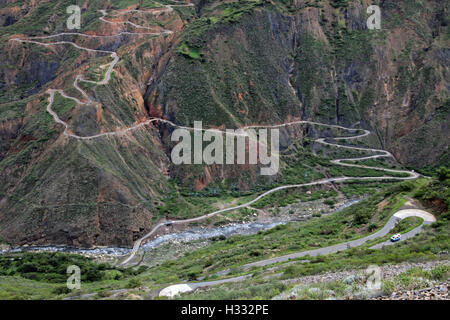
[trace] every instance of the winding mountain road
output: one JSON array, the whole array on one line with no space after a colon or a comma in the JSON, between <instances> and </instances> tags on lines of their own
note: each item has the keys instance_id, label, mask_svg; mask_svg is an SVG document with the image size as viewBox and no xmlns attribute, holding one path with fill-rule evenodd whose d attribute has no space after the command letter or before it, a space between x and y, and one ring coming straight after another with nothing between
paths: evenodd
<instances>
[{"instance_id":1,"label":"winding mountain road","mask_svg":"<svg viewBox=\"0 0 450 320\"><path fill-rule=\"evenodd\" d=\"M70 138L81 140L91 140L111 136L124 134L130 131L138 129L155 122L165 123L171 126L191 130L198 130L190 127L180 126L168 120L159 118L152 118L129 127L109 132L105 132L89 136L81 136L71 133L68 123L60 119L57 113L51 108L54 102L55 92L67 99L71 99L79 105L95 102L89 96L78 84L82 82L98 85L103 85L108 83L114 68L120 59L116 52L112 51L87 48L70 41L42 42L37 40L53 39L65 36L77 36L93 38L107 38L125 35L148 36L159 36L174 33L169 30L164 29L159 32L133 32L123 31L113 35L93 35L71 32L39 37L30 37L25 39L13 38L9 40L24 43L31 43L44 46L71 45L78 49L90 52L110 55L112 61L102 66L107 68L103 79L99 81L86 80L81 75L77 75L73 83L74 88L84 97L84 101L66 94L60 89L48 89L49 101L46 109L52 116L55 122L64 126L63 134ZM402 173L408 175L404 177L382 176L372 177L339 177L324 179L302 184L292 184L277 187L265 192L254 199L244 204L215 211L202 216L189 219L163 222L158 224L148 233L135 242L130 254L120 265L124 265L131 261L143 242L152 236L162 227L169 224L184 224L203 220L216 215L249 206L272 193L286 189L342 182L350 180L355 181L407 180L418 178L418 174L412 171L391 169L346 163L382 157L392 157L392 154L384 150L342 145L328 142L323 138L318 138L315 142L325 145L346 149L373 152L378 154L363 157L332 160L332 163L343 166L379 170L392 173ZM256 125L241 127L245 130L256 128L279 128L299 124L307 124L339 129L347 131L351 134L363 129L348 128L337 125L325 124L312 121L301 120L275 125ZM164 5L165 8L158 8L146 10L121 10L115 15L121 15L131 12L143 14L152 14L164 11L172 11L174 6L193 6L193 4L181 4L171 5ZM102 17L98 18L104 23L130 25L137 29L152 30L156 28L137 25L129 21L116 22L107 20L108 11L100 10ZM349 245L358 245L362 239L347 243L326 248L317 249L320 254L338 251ZM254 263L254 265L261 265L292 258L296 255L302 256L307 253L299 253L288 256L280 257ZM344 137L335 137L334 140L344 140L357 139L369 135L370 131L364 129L362 134ZM395 222L394 216L383 229L378 232L377 236L389 231ZM310 255L315 253L310 251Z\"/></svg>"},{"instance_id":2,"label":"winding mountain road","mask_svg":"<svg viewBox=\"0 0 450 320\"><path fill-rule=\"evenodd\" d=\"M168 224L183 224L200 221L222 213L231 211L249 206L272 193L286 189L342 182L350 180L367 181L398 180L408 180L417 178L419 175L412 171L391 169L344 163L341 161L358 161L383 157L392 157L392 154L384 150L374 149L340 145L326 142L321 138L314 141L322 144L331 145L340 148L369 151L376 152L381 154L357 158L340 159L332 160L333 163L344 166L378 170L395 173L404 173L409 175L406 177L380 176L376 177L340 177L317 180L309 183L299 184L293 184L281 186L272 189L265 192L249 202L239 205L215 211L199 217L183 220L168 221L157 224L151 231L136 241L130 254L120 265L124 265L131 261L140 247L143 241L155 234L159 229ZM244 129L259 127L269 128L280 127L296 124L310 124L347 130L354 132L355 129L346 128L341 126L324 124L310 121L296 121L294 122L271 126L252 126L244 127ZM350 137L333 138L336 140L341 139L357 139L368 135L371 132L365 129L363 134Z\"/></svg>"},{"instance_id":3,"label":"winding mountain road","mask_svg":"<svg viewBox=\"0 0 450 320\"><path fill-rule=\"evenodd\" d=\"M404 209L396 212L380 230L365 237L342 243L327 247L304 251L254 262L243 265L243 269L246 270L252 267L260 267L289 260L307 256L314 256L331 254L362 245L368 241L385 236L392 230L399 221L408 217L419 217L424 220L421 225L406 233L402 234L402 241L411 238L422 231L424 225L430 224L436 221L435 217L431 214L425 211L417 209ZM173 297L181 293L189 292L201 287L205 287L223 284L233 282L238 282L246 279L252 276L252 274L247 275L212 281L197 282L177 284L169 286L161 290L159 294L161 296ZM371 246L370 249L379 249L385 246L396 244L388 240ZM230 270L219 271L216 275L224 275L228 274Z\"/></svg>"}]
</instances>

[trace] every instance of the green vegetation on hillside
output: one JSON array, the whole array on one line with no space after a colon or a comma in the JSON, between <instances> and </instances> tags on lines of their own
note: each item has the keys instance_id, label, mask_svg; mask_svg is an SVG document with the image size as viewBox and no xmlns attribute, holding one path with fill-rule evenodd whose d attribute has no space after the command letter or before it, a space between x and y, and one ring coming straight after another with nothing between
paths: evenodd
<instances>
[{"instance_id":1,"label":"green vegetation on hillside","mask_svg":"<svg viewBox=\"0 0 450 320\"><path fill-rule=\"evenodd\" d=\"M77 265L82 270L81 275L81 281L90 282L102 280L105 276L105 272L114 268L106 264L99 264L94 261L81 255L56 253L24 253L22 254L8 254L0 256L0 275L7 276L20 276L27 279L52 283L64 283L67 279L67 268L72 265Z\"/></svg>"},{"instance_id":2,"label":"green vegetation on hillside","mask_svg":"<svg viewBox=\"0 0 450 320\"><path fill-rule=\"evenodd\" d=\"M154 274L156 280L162 278L157 274L161 272L166 275L175 274L182 280L190 274L195 273L198 277L207 269L209 273L228 267L237 267L242 264L295 251L303 251L313 248L322 247L342 242L360 237L365 234L370 233L381 227L393 213L399 209L404 202L402 195L410 194L420 186L412 182L395 185L373 196L338 213L304 222L294 223L278 226L273 229L249 236L233 236L226 240L214 242L209 246L187 254L182 258L178 259L176 263L168 262L161 265ZM380 210L376 207L383 200L387 200L387 204ZM441 247L449 244L442 243L441 242ZM211 256L215 256L212 261Z\"/></svg>"},{"instance_id":3,"label":"green vegetation on hillside","mask_svg":"<svg viewBox=\"0 0 450 320\"><path fill-rule=\"evenodd\" d=\"M263 277L274 272L283 272L282 279L286 279L321 272L363 267L372 264L398 263L404 261L420 261L439 258L440 254L449 249L449 217L447 198L449 179L443 173L440 180L431 181L424 179L396 184L386 188L365 200L338 213L308 221L291 223L249 236L233 236L227 239L216 239L204 248L188 252L176 260L167 261L148 269L116 269L104 264L97 265L90 259L64 254L34 253L14 254L1 257L2 275L0 281L13 295L2 292L0 296L7 298L16 297L60 297L68 294L57 284L64 280L64 267L68 264L77 264L92 271L85 274L86 282L79 293L72 292L71 295L93 292L102 292L102 296L109 296L109 290L126 287L130 290L137 286L143 285L155 288L187 280L193 280L202 275L207 276L225 268L231 268L231 275L244 272L239 268L242 264L266 258L330 245L363 236L381 227L385 222L404 202L404 196L415 196L427 203L443 202L444 206L441 211L434 212L438 219L436 223L426 228L425 232L412 239L378 250L370 250L367 246L357 247L327 256L305 257L309 261L299 261L288 266L276 264L273 272L266 268L254 268L248 271L256 274L241 284L232 284L211 289L197 297L227 297L231 299L256 297L271 298L288 288L275 280L268 280ZM405 219L398 227L400 232L404 232L421 222L414 219ZM14 277L33 279L17 283L13 281ZM33 286L43 291L39 294L29 289ZM383 201L384 207L378 207ZM197 298L195 292L192 297Z\"/></svg>"}]
</instances>

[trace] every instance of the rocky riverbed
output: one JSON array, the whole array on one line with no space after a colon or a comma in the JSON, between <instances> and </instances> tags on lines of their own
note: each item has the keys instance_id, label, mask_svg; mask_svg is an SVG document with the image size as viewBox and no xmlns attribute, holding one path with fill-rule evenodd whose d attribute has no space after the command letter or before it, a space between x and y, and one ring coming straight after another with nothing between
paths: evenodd
<instances>
[{"instance_id":1,"label":"rocky riverbed","mask_svg":"<svg viewBox=\"0 0 450 320\"><path fill-rule=\"evenodd\" d=\"M145 243L140 251L141 254L145 253L149 257L146 253L165 244L174 244L170 247L176 248L178 253L184 252L185 247L191 249L208 244L204 241L216 237L228 237L232 235L247 235L254 234L262 230L266 230L291 221L310 219L314 213L329 214L338 212L362 200L362 198L356 199L347 199L339 197L336 203L332 206L324 204L322 199L306 202L302 202L286 207L280 208L280 212L275 215L265 213L259 214L238 223L234 222L219 226L197 226L174 232L161 235ZM5 253L12 253L24 251L31 252L56 252L73 253L96 257L101 260L109 260L121 257L129 253L131 248L107 247L100 247L84 249L62 246L24 246L12 248L4 244L0 249L0 254Z\"/></svg>"}]
</instances>

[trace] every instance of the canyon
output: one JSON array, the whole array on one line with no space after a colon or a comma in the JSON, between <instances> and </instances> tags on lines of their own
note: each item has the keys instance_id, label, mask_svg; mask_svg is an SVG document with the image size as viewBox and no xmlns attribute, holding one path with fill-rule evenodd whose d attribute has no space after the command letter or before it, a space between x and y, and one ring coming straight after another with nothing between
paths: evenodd
<instances>
[{"instance_id":1,"label":"canyon","mask_svg":"<svg viewBox=\"0 0 450 320\"><path fill-rule=\"evenodd\" d=\"M380 1L382 30L367 30L365 13L370 1L236 1L147 2L148 8L122 5L121 1L85 1L82 9L82 28L72 35L66 30L64 13L69 1L26 1L22 3L6 0L1 5L0 133L0 239L13 245L127 246L151 231L163 219L182 219L184 214L165 210L169 198L182 202L187 189L203 195L215 190L244 193L256 190L268 190L273 183L282 183L286 173L282 169L276 176L260 177L258 167L242 165L228 167L224 165L176 166L170 161L172 124L189 127L196 121L203 121L205 127L218 129L277 124L306 120L372 131L370 142L379 149L388 150L401 165L418 171L448 163L449 123L448 81L449 51L445 33L448 21L448 5L440 1ZM310 125L281 129L280 151L285 152L297 141L301 152L311 138L338 136ZM48 111L49 95L47 90L51 90L53 116ZM281 156L280 168L288 168L288 158ZM188 204L189 213L199 211L195 205Z\"/></svg>"}]
</instances>

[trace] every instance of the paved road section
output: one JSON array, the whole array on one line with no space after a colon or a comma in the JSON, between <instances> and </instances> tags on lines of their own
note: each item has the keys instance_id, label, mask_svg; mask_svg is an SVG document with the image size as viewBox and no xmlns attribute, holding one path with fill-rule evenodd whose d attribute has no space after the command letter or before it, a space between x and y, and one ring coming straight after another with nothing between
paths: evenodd
<instances>
[{"instance_id":1,"label":"paved road section","mask_svg":"<svg viewBox=\"0 0 450 320\"><path fill-rule=\"evenodd\" d=\"M130 131L138 129L155 122L165 123L174 127L192 130L197 129L178 125L165 119L157 118L152 118L132 126L109 132L105 132L90 136L81 136L71 133L69 124L59 118L58 114L52 109L55 93L61 94L64 98L73 100L79 105L90 103L95 103L79 85L79 81L99 85L104 85L108 83L114 68L120 59L116 52L83 47L71 41L62 40L54 42L41 42L47 40L73 36L96 38L118 37L123 35L144 36L159 36L174 33L165 29L155 32L156 27L141 26L129 21L115 22L109 20L107 16L117 16L126 14L131 12L137 14L155 14L165 11L172 11L174 6L193 6L193 4L180 2L174 5L163 5L159 8L144 10L118 10L111 13L100 9L102 15L99 19L102 23L130 25L137 30L145 30L137 32L122 31L112 35L91 35L79 33L60 33L53 35L37 37L21 38L12 38L11 41L30 43L44 46L71 45L78 49L101 54L109 54L112 60L101 67L107 68L103 79L99 81L86 80L81 75L77 75L73 83L74 88L82 95L84 101L68 95L61 89L48 89L49 101L46 109L52 116L55 122L64 126L63 134L69 138L84 140L90 140L125 134ZM130 255L120 264L125 265L132 260L143 242L153 236L159 229L168 224L185 224L206 219L215 215L249 206L267 195L284 189L343 182L349 180L356 181L408 180L418 178L418 174L412 171L388 169L348 163L382 157L392 157L392 154L384 150L346 146L335 143L328 142L323 138L314 140L318 143L346 149L374 152L374 155L365 157L332 160L332 163L343 166L380 170L385 172L406 174L405 177L382 176L376 177L338 177L319 180L303 184L294 184L277 187L265 192L254 199L244 204L215 211L202 216L184 220L168 221L160 222L148 233L135 242ZM373 235L346 243L326 248L317 249L307 253L298 253L283 257L274 258L270 260L257 262L249 265L263 265L309 254L310 255L325 254L339 251L354 246L360 245L365 239L369 240L381 236L383 232L387 233L400 217L392 217L384 228ZM311 121L300 120L276 125L256 125L243 127L244 131L255 128L279 128L297 124L308 124L340 129L348 131L351 135L362 129L347 128L337 125L324 124ZM369 135L371 131L363 130L362 134L344 137L335 137L334 140L344 140L357 139Z\"/></svg>"},{"instance_id":2,"label":"paved road section","mask_svg":"<svg viewBox=\"0 0 450 320\"><path fill-rule=\"evenodd\" d=\"M383 157L393 157L388 151L376 149L354 147L330 143L321 138L315 141L319 143L333 146L339 148L369 151L378 153L378 154L364 157L332 160L334 164L350 167L355 167L379 170L387 172L408 174L406 177L381 176L377 177L340 177L323 179L303 184L294 184L277 187L265 192L254 199L244 204L215 211L205 215L194 218L184 220L166 221L158 224L148 233L136 241L130 254L120 265L124 265L130 262L134 257L143 242L155 234L159 229L168 224L185 224L206 219L219 214L250 206L254 203L272 193L286 189L334 183L338 183L346 181L372 181L395 180L406 180L418 178L420 176L412 171L390 169L345 163L341 161L358 161ZM311 124L348 130L354 133L355 129L347 128L340 126L324 124L310 121L297 121L273 126L260 126L263 127L281 127L296 124ZM347 137L341 137L335 138L335 140L344 139L355 139L369 135L371 131L365 130L363 134ZM244 127L244 129L253 128L256 126Z\"/></svg>"},{"instance_id":3,"label":"paved road section","mask_svg":"<svg viewBox=\"0 0 450 320\"><path fill-rule=\"evenodd\" d=\"M306 256L313 256L330 254L345 250L362 245L370 240L386 236L395 226L399 221L408 217L416 216L424 219L423 224L402 235L401 241L411 238L422 231L424 225L432 223L436 221L435 217L431 214L425 211L417 209L404 209L396 212L380 230L365 237L335 245L327 247L295 253L278 257L263 260L243 265L244 270L254 266L259 267L290 260ZM220 280L180 284L172 285L163 289L159 294L161 296L173 297L181 293L192 291L197 288L217 285L230 282L238 282L252 276L252 274L242 276ZM388 240L370 247L372 249L378 249L388 245L392 245L396 243ZM215 274L219 275L226 275L230 270L225 270Z\"/></svg>"}]
</instances>

